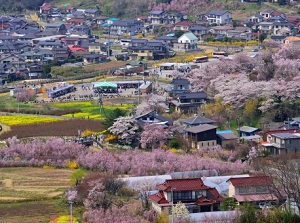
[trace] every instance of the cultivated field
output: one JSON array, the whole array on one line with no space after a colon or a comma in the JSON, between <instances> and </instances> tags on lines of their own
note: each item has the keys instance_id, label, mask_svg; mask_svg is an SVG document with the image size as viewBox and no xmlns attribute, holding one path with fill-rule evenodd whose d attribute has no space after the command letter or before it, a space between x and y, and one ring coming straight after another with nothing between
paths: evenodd
<instances>
[{"instance_id":1,"label":"cultivated field","mask_svg":"<svg viewBox=\"0 0 300 223\"><path fill-rule=\"evenodd\" d=\"M48 137L55 136L74 136L78 135L78 129L83 131L88 129L94 132L100 132L104 130L101 122L99 121L87 119L71 119L71 120L56 122L40 124L26 125L12 126L11 131L5 132L0 135L0 140L6 139L10 137L16 136L19 138L35 137L42 136L50 136Z\"/></svg>"},{"instance_id":2,"label":"cultivated field","mask_svg":"<svg viewBox=\"0 0 300 223\"><path fill-rule=\"evenodd\" d=\"M68 186L70 186L70 177L74 170L64 169L53 169L31 168L0 168L0 202L6 202L28 200L41 200L47 198L51 198L56 197L61 195Z\"/></svg>"},{"instance_id":3,"label":"cultivated field","mask_svg":"<svg viewBox=\"0 0 300 223\"><path fill-rule=\"evenodd\" d=\"M71 174L75 171L68 169L53 169L31 168L0 168L0 223L16 223L23 222L21 223L49 222L51 219L60 215L68 213L68 204L62 203L61 196L70 185Z\"/></svg>"}]
</instances>

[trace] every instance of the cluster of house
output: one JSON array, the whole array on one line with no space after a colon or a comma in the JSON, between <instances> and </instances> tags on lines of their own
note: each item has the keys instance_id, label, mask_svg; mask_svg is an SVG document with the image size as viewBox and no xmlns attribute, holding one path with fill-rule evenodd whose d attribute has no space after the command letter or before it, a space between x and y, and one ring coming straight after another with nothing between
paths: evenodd
<instances>
[{"instance_id":1,"label":"cluster of house","mask_svg":"<svg viewBox=\"0 0 300 223\"><path fill-rule=\"evenodd\" d=\"M299 34L300 26L300 16L288 16L281 12L273 10L264 10L259 13L253 15L247 18L244 22L245 25L253 30L258 30L262 33L268 34L272 40L282 43L289 43L290 38L286 38L289 36L294 36ZM293 42L293 37L292 40Z\"/></svg>"},{"instance_id":2,"label":"cluster of house","mask_svg":"<svg viewBox=\"0 0 300 223\"><path fill-rule=\"evenodd\" d=\"M149 176L137 177L132 177L122 178L130 188L141 191L148 191L150 201L154 210L160 213L165 210L169 211L169 213L172 213L172 208L179 202L183 203L190 213L192 218L195 218L195 213L206 213L210 212L212 216L220 214L220 205L227 197L236 198L236 205L242 205L245 203L251 203L261 208L267 208L278 203L278 199L272 190L272 180L268 176L260 175L249 175L249 174L225 176L207 176L208 173L204 171L188 171L186 172L182 172L170 173L170 175ZM229 220L223 215L221 221ZM199 217L196 217L199 223Z\"/></svg>"},{"instance_id":3,"label":"cluster of house","mask_svg":"<svg viewBox=\"0 0 300 223\"><path fill-rule=\"evenodd\" d=\"M269 177L264 176L235 175L237 176L213 177L196 178L178 179L168 179L164 182L157 185L158 192L153 194L149 195L149 199L151 200L153 208L158 212L165 210L171 210L173 205L181 201L191 213L211 212L220 211L220 203L224 201L225 197L234 197L237 201L237 205L242 205L247 202L255 204L261 207L277 203L278 199L275 194L271 192L272 181ZM220 181L221 183L217 184L213 183L215 181Z\"/></svg>"},{"instance_id":4,"label":"cluster of house","mask_svg":"<svg viewBox=\"0 0 300 223\"><path fill-rule=\"evenodd\" d=\"M236 130L238 135L234 134L232 130L218 130L218 126L216 125L216 121L210 119L203 116L195 115L189 118L179 120L179 125L173 126L173 121L172 121L155 111L151 111L136 117L137 121L142 128L145 123L154 123L161 124L165 127L170 127L173 132L177 132L184 135L188 140L193 148L199 149L219 145L225 148L230 145L233 145L237 143L242 143L247 141L256 142L259 147L263 150L267 150L272 154L276 154L295 153L300 151L300 117L294 118L290 121L286 123L280 128L275 130L261 131L260 129L248 126L239 126ZM168 91L172 96L168 103L169 108L181 113L197 114L200 108L209 100L205 92L190 92L190 83L187 79L179 78L175 78L170 83L171 87Z\"/></svg>"},{"instance_id":5,"label":"cluster of house","mask_svg":"<svg viewBox=\"0 0 300 223\"><path fill-rule=\"evenodd\" d=\"M201 16L194 22L189 21L187 15L180 13L170 13L163 11L150 11L148 16L140 16L133 19L120 19L101 16L99 9L77 9L76 7L67 5L61 9L53 7L46 2L40 8L39 13L28 17L20 15L0 16L0 77L2 82L12 80L20 75L26 78L38 78L47 76L43 69L43 65L52 61L63 63L67 61L89 63L107 62L111 44L119 44L126 47L125 58L133 60L157 60L175 55L175 51L191 51L198 50L198 41L207 36L211 36L216 39L225 37L246 40L257 38L261 33L273 33L271 38L277 41L284 41L288 43L300 43L300 38L292 35L299 33L300 19L296 16L287 16L281 12L265 10L248 18L242 26L232 27L232 15L229 11L213 10ZM165 35L159 36L152 40L142 39L137 38L112 42L108 41L103 43L96 41L99 36L92 34L92 29L97 28L108 35L118 39L139 34L156 33L163 28ZM185 32L179 37L173 35L178 31Z\"/></svg>"}]
</instances>

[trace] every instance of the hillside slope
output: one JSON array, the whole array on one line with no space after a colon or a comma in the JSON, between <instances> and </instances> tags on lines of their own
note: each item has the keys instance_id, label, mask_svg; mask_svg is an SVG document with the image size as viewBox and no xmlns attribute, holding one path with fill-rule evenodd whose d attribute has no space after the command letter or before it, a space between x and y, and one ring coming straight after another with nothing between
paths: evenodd
<instances>
[{"instance_id":1,"label":"hillside slope","mask_svg":"<svg viewBox=\"0 0 300 223\"><path fill-rule=\"evenodd\" d=\"M236 0L162 0L48 0L49 3L56 7L62 8L70 5L74 5L78 8L97 8L102 11L102 14L106 16L122 18L127 17L134 17L140 15L147 15L150 9L173 11L180 11L188 14L191 18L195 18L211 9L221 9L231 11L233 14L233 19L238 20L242 20L251 14L259 12L262 9L273 9L281 11L290 15L296 15L300 8L296 6L283 5L283 6L276 3L270 3L266 2L258 3L247 3ZM13 0L0 0L1 5L0 10L5 12L12 11L23 11L21 9L38 10L39 6L43 4L46 0L38 0L34 1L30 0L21 0L17 1Z\"/></svg>"}]
</instances>

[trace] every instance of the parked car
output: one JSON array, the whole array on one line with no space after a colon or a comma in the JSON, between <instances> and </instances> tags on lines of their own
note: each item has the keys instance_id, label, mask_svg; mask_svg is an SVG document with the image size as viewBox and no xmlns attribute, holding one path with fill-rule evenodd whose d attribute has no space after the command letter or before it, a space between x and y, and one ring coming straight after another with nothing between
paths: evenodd
<instances>
[{"instance_id":1,"label":"parked car","mask_svg":"<svg viewBox=\"0 0 300 223\"><path fill-rule=\"evenodd\" d=\"M260 206L258 207L262 209L265 208L271 208L271 203L269 202L259 202L258 206Z\"/></svg>"},{"instance_id":2,"label":"parked car","mask_svg":"<svg viewBox=\"0 0 300 223\"><path fill-rule=\"evenodd\" d=\"M251 52L258 52L258 49L256 48L251 50L253 51Z\"/></svg>"}]
</instances>

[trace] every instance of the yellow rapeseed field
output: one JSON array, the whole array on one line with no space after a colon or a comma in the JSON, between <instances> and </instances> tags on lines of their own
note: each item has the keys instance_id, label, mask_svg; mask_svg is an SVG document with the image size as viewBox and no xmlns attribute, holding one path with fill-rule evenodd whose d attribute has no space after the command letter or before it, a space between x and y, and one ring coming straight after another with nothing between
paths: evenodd
<instances>
[{"instance_id":1,"label":"yellow rapeseed field","mask_svg":"<svg viewBox=\"0 0 300 223\"><path fill-rule=\"evenodd\" d=\"M10 126L23 125L27 125L43 123L47 123L61 121L65 119L61 118L58 118L41 116L27 115L0 115L0 123Z\"/></svg>"}]
</instances>

